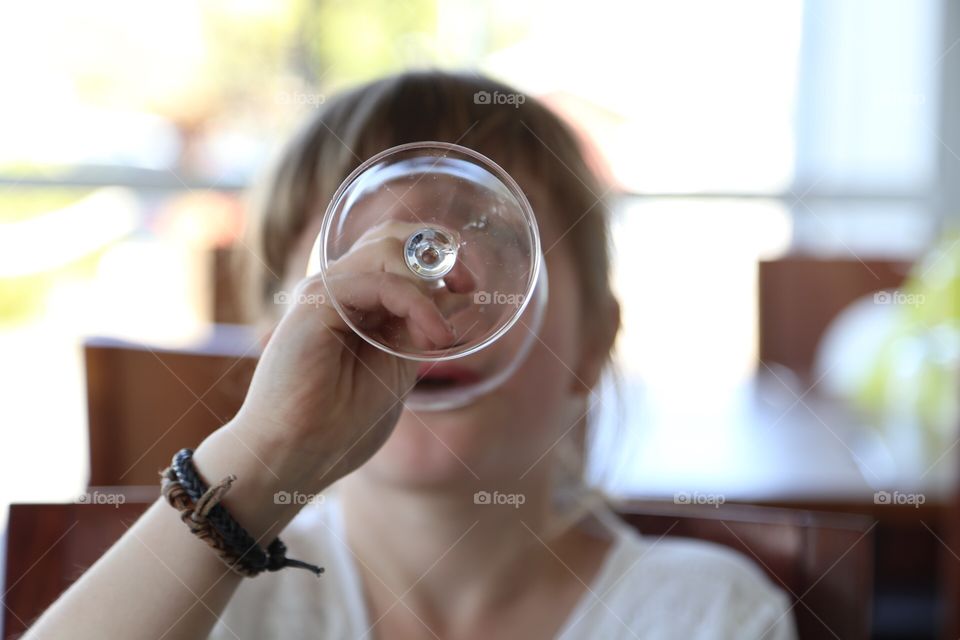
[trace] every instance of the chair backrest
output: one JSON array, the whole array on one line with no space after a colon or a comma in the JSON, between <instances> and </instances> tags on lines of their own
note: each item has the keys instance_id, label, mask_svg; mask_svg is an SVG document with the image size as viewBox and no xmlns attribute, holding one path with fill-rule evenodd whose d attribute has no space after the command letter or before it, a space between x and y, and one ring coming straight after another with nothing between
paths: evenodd
<instances>
[{"instance_id":1,"label":"chair backrest","mask_svg":"<svg viewBox=\"0 0 960 640\"><path fill-rule=\"evenodd\" d=\"M98 493L102 495L124 495L125 503L118 504L12 504L9 511L5 556L3 639L7 640L21 635L45 609L113 544L146 509L159 492L157 487L131 488L124 489L112 488ZM97 489L88 493L96 499Z\"/></svg>"},{"instance_id":2,"label":"chair backrest","mask_svg":"<svg viewBox=\"0 0 960 640\"><path fill-rule=\"evenodd\" d=\"M711 541L737 550L760 566L775 584L783 589L791 598L800 638L866 638L870 635L873 573L872 519L862 516L729 504L718 506L631 502L621 507L620 515L642 533L650 536L671 535Z\"/></svg>"},{"instance_id":3,"label":"chair backrest","mask_svg":"<svg viewBox=\"0 0 960 640\"><path fill-rule=\"evenodd\" d=\"M944 521L944 541L938 549L939 555L940 578L943 595L942 624L941 637L953 640L960 637L960 489L955 488L947 508L943 509Z\"/></svg>"},{"instance_id":4,"label":"chair backrest","mask_svg":"<svg viewBox=\"0 0 960 640\"><path fill-rule=\"evenodd\" d=\"M813 257L791 256L779 259L759 262L758 271L758 286L759 358L766 363L778 363L791 369L802 377L809 377L814 361L817 345L832 320L847 306L859 298L872 292L895 288L902 284L910 267L910 262L889 260L823 259Z\"/></svg>"},{"instance_id":5,"label":"chair backrest","mask_svg":"<svg viewBox=\"0 0 960 640\"><path fill-rule=\"evenodd\" d=\"M211 256L213 294L210 302L211 306L210 311L213 322L220 324L240 324L245 321L243 308L238 292L238 280L241 275L238 271L238 261L236 255L238 251L246 252L247 248L238 249L234 246L213 248Z\"/></svg>"},{"instance_id":6,"label":"chair backrest","mask_svg":"<svg viewBox=\"0 0 960 640\"><path fill-rule=\"evenodd\" d=\"M186 446L196 446L207 435L232 418L241 406L254 368L259 347L258 341L248 328L218 325L207 341L182 350L156 349L145 345L103 338L88 339L84 346L86 373L90 451L90 486L131 485L152 485L175 451Z\"/></svg>"},{"instance_id":7,"label":"chair backrest","mask_svg":"<svg viewBox=\"0 0 960 640\"><path fill-rule=\"evenodd\" d=\"M792 594L801 638L864 638L869 634L872 546L868 518L758 507L724 505L717 509L712 507L631 502L620 508L622 518L648 536L670 535L704 539L737 549L762 567L774 582ZM94 498L87 504L15 504L10 507L5 580L4 639L10 639L23 631L138 518L158 493L156 487L91 489L88 495L125 495L123 504L101 504Z\"/></svg>"}]
</instances>

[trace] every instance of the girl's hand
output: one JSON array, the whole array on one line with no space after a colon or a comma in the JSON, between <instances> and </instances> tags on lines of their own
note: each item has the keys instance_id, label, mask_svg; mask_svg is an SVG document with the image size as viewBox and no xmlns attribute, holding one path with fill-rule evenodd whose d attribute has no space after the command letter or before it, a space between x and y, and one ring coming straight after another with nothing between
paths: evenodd
<instances>
[{"instance_id":1,"label":"girl's hand","mask_svg":"<svg viewBox=\"0 0 960 640\"><path fill-rule=\"evenodd\" d=\"M433 296L427 283L411 272L403 261L402 248L408 236L423 225L389 222L369 230L327 271L327 290L319 274L305 279L298 285L293 302L272 335L261 356L244 403L235 420L227 426L255 452L282 451L285 469L273 469L281 485L296 486L304 491L318 491L364 463L380 448L392 431L402 410L402 400L416 382L417 362L392 356L366 342L350 329L331 303L333 295L342 305L383 323L402 321L417 343L426 347L442 348L453 345L457 337L438 307L439 298L446 309L453 298L463 297L476 286L468 271L458 264L445 278L446 288Z\"/></svg>"}]
</instances>

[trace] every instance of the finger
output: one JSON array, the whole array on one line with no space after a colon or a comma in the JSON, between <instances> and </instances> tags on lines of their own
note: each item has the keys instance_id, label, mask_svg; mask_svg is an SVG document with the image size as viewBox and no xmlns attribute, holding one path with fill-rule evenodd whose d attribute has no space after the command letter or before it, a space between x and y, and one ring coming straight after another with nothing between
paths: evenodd
<instances>
[{"instance_id":1,"label":"finger","mask_svg":"<svg viewBox=\"0 0 960 640\"><path fill-rule=\"evenodd\" d=\"M328 277L327 282L330 292L345 307L352 311L370 313L386 310L390 315L406 320L411 333L418 331L436 346L445 346L451 344L456 339L453 328L446 320L433 300L407 279L390 273L366 273Z\"/></svg>"},{"instance_id":2,"label":"finger","mask_svg":"<svg viewBox=\"0 0 960 640\"><path fill-rule=\"evenodd\" d=\"M306 277L298 282L292 294L289 306L284 316L312 314L311 321L315 322L319 311L322 324L331 328L347 332L349 328L332 305L330 295L321 274Z\"/></svg>"},{"instance_id":3,"label":"finger","mask_svg":"<svg viewBox=\"0 0 960 640\"><path fill-rule=\"evenodd\" d=\"M433 299L447 318L459 311L470 306L471 296L468 294L476 288L475 281L472 275L465 267L458 264L441 282L420 278L409 269L402 257L402 242L398 239L391 236L366 243L347 254L333 263L328 271L328 276L353 275L368 272L384 272L404 278L415 285L425 294Z\"/></svg>"},{"instance_id":4,"label":"finger","mask_svg":"<svg viewBox=\"0 0 960 640\"><path fill-rule=\"evenodd\" d=\"M469 267L465 261L458 259L449 273L444 276L444 283L449 291L453 293L464 294L474 291L477 287L478 277Z\"/></svg>"},{"instance_id":5,"label":"finger","mask_svg":"<svg viewBox=\"0 0 960 640\"><path fill-rule=\"evenodd\" d=\"M328 275L333 275L382 271L400 276L414 276L403 260L403 243L399 238L391 237L385 237L356 244L345 254L330 264L327 271Z\"/></svg>"}]
</instances>

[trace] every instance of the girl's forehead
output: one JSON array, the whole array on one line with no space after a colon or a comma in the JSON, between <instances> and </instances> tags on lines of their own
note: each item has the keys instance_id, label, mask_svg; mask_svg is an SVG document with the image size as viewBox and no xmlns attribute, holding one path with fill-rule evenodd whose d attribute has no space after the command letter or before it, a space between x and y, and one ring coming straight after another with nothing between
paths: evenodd
<instances>
[{"instance_id":1,"label":"girl's forehead","mask_svg":"<svg viewBox=\"0 0 960 640\"><path fill-rule=\"evenodd\" d=\"M456 215L449 215L438 211L447 205L456 207L467 205L468 209L463 214L470 216L470 208L483 203L477 201L477 194L470 192L483 190L474 188L458 188L451 190L438 190L427 185L421 176L408 183L392 184L358 200L363 204L350 213L359 225L396 217L425 216L438 215L456 224ZM556 200L550 194L544 179L537 177L523 166L507 168L508 172L516 181L534 212L541 233L559 235L564 233L562 216L556 211ZM329 202L315 202L307 227L311 231L319 231L323 217Z\"/></svg>"},{"instance_id":2,"label":"girl's forehead","mask_svg":"<svg viewBox=\"0 0 960 640\"><path fill-rule=\"evenodd\" d=\"M505 170L516 180L533 209L538 228L542 250L556 251L558 242L567 234L574 232L576 218L568 221L558 211L555 199L551 197L543 181L524 168L506 166ZM302 232L295 242L287 265L288 275L299 277L321 231L324 217L329 202L313 202ZM397 197L389 198L390 202L372 199L369 203L370 209L384 209L383 216L390 217L389 209L395 209L398 215L406 215L407 211L418 208L418 200L424 195L415 188L403 196L407 206L400 206L392 202ZM362 223L361 218L377 219L378 214L374 211L357 217L358 223Z\"/></svg>"}]
</instances>

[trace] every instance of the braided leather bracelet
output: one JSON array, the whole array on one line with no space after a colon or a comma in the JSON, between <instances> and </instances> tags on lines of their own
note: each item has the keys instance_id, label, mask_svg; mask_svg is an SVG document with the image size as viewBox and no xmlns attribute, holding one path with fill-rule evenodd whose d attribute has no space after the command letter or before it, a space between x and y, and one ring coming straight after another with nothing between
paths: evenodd
<instances>
[{"instance_id":1,"label":"braided leather bracelet","mask_svg":"<svg viewBox=\"0 0 960 640\"><path fill-rule=\"evenodd\" d=\"M275 571L288 567L304 568L320 575L325 569L308 563L286 557L286 545L276 537L265 551L244 528L238 524L220 502L236 479L235 475L228 476L215 485L208 487L196 471L192 461L193 450L183 448L174 456L170 467L161 472L162 494L167 501L180 512L182 521L190 528L191 532L216 550L219 557L235 572L249 578L265 571Z\"/></svg>"}]
</instances>

